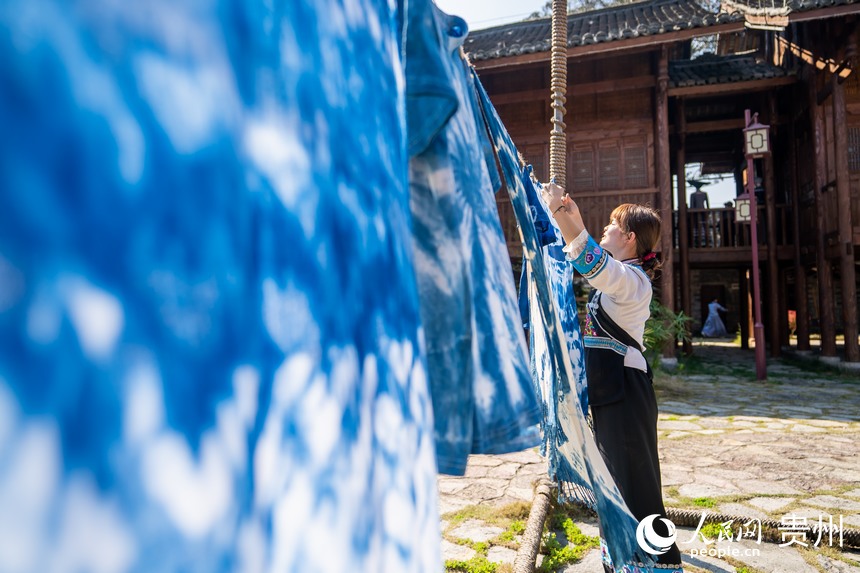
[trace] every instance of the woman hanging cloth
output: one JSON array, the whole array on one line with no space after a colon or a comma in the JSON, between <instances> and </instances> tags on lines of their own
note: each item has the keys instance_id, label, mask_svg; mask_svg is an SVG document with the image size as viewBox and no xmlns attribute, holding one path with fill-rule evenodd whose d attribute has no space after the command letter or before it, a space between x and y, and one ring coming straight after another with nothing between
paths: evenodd
<instances>
[{"instance_id":1,"label":"woman hanging cloth","mask_svg":"<svg viewBox=\"0 0 860 573\"><path fill-rule=\"evenodd\" d=\"M660 547L653 547L657 554L657 570L682 571L680 553L674 542L674 526L668 521L663 504L660 470L657 446L657 406L652 384L651 370L642 353L644 329L652 296L651 278L659 263L653 250L660 236L661 221L655 211L641 205L625 204L614 209L599 245L588 233L577 205L559 186L552 184L545 187L544 198L567 243L565 249L574 266L593 287L583 331L589 400L593 421L595 441L629 509L641 525L650 517L655 535L647 539L652 543L659 539ZM604 554L604 567L607 573L647 571L622 562L615 566L607 550ZM603 535L609 541L611 532Z\"/></svg>"}]
</instances>

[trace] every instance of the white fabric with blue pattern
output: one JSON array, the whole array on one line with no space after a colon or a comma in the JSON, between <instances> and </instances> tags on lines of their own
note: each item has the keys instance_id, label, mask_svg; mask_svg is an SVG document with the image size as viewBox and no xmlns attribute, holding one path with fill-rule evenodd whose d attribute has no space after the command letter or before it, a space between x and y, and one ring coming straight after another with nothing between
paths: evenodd
<instances>
[{"instance_id":1,"label":"white fabric with blue pattern","mask_svg":"<svg viewBox=\"0 0 860 573\"><path fill-rule=\"evenodd\" d=\"M433 430L409 230L404 83L395 2L373 0L294 2L183 0L10 0L0 5L0 280L0 571L7 573L280 572L436 572L440 566Z\"/></svg>"},{"instance_id":2,"label":"white fabric with blue pattern","mask_svg":"<svg viewBox=\"0 0 860 573\"><path fill-rule=\"evenodd\" d=\"M411 207L413 215L416 271L427 343L428 369L433 400L438 466L442 473L463 474L469 453L505 453L539 445L540 406L529 374L527 353L518 313L509 257L500 223L484 151L488 140L477 107L471 75L458 49L466 33L464 21L440 12L427 0L419 0L413 4L433 7L434 18L410 19L411 31L407 40L407 88L409 108L420 110L424 117L432 118L433 126L410 124L410 140L419 153L410 160ZM457 104L445 126L437 125L450 110L452 100Z\"/></svg>"}]
</instances>

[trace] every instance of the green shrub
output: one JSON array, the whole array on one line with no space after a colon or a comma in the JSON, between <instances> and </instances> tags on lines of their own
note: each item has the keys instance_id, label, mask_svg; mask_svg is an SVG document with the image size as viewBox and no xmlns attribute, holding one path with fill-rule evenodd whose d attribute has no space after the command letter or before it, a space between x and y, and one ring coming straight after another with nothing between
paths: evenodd
<instances>
[{"instance_id":1,"label":"green shrub","mask_svg":"<svg viewBox=\"0 0 860 573\"><path fill-rule=\"evenodd\" d=\"M652 298L650 306L651 317L646 321L644 333L645 355L649 362L653 364L660 355L665 345L671 341L682 342L691 340L689 324L693 320L682 311L676 313L664 306L656 299Z\"/></svg>"}]
</instances>

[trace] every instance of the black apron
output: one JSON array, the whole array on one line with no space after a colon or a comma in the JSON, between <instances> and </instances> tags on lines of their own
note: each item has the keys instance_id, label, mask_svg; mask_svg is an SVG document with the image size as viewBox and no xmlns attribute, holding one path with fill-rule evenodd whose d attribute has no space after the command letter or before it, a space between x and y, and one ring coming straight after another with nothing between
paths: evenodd
<instances>
[{"instance_id":1,"label":"black apron","mask_svg":"<svg viewBox=\"0 0 860 573\"><path fill-rule=\"evenodd\" d=\"M662 499L661 479L657 443L657 406L652 384L652 372L649 365L646 371L624 366L624 357L609 346L621 349L618 344L642 350L639 344L610 318L600 305L599 291L594 290L590 298L588 311L591 325L588 334L604 344L600 346L585 346L585 359L589 397L596 443L628 507L636 519L640 521L650 515L657 514L665 518L666 514ZM681 556L676 544L667 552L657 557L657 564L681 567ZM668 536L668 531L658 518L654 523L654 529L661 536Z\"/></svg>"}]
</instances>

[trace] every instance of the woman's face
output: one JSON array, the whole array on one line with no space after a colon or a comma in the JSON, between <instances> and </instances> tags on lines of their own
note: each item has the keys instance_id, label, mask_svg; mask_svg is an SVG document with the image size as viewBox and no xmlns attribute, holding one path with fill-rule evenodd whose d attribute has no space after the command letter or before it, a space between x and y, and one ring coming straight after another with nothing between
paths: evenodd
<instances>
[{"instance_id":1,"label":"woman's face","mask_svg":"<svg viewBox=\"0 0 860 573\"><path fill-rule=\"evenodd\" d=\"M603 235L600 242L601 247L612 253L615 258L622 256L630 242L630 233L623 231L614 217L604 229Z\"/></svg>"}]
</instances>

